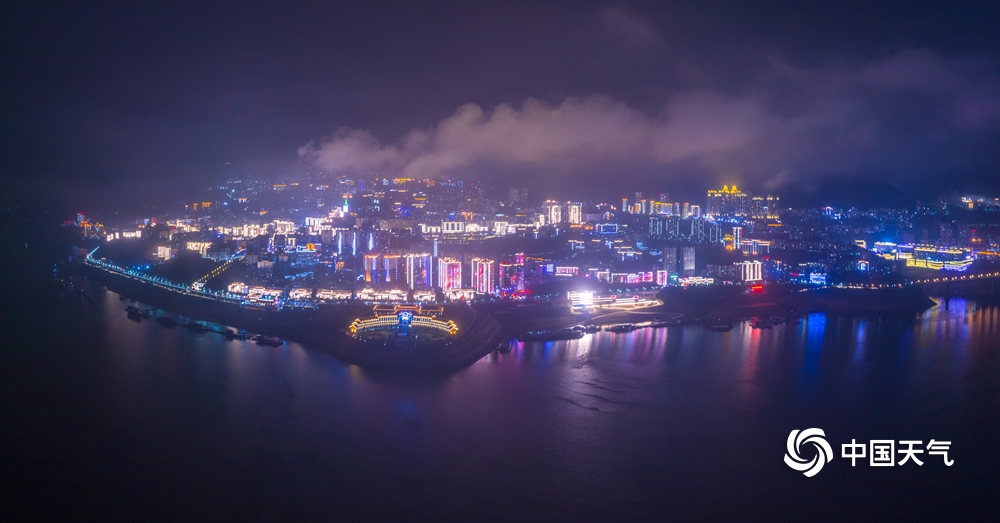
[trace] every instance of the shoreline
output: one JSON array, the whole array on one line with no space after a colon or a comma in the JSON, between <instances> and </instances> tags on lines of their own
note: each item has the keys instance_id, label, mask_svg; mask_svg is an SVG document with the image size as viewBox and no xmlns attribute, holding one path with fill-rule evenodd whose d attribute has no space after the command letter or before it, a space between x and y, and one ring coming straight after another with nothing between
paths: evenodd
<instances>
[{"instance_id":1,"label":"shoreline","mask_svg":"<svg viewBox=\"0 0 1000 523\"><path fill-rule=\"evenodd\" d=\"M480 312L467 305L445 305L445 317L461 319L462 328L456 338L445 344L426 344L417 351L406 351L358 341L346 332L347 325L355 318L370 315L372 306L360 304L325 305L317 309L259 310L158 289L101 269L83 265L83 272L95 278L113 292L156 308L197 321L206 321L299 343L324 352L347 364L353 364L368 370L391 372L413 372L423 374L443 374L461 370L493 351L503 342L500 323L489 312Z\"/></svg>"},{"instance_id":2,"label":"shoreline","mask_svg":"<svg viewBox=\"0 0 1000 523\"><path fill-rule=\"evenodd\" d=\"M775 285L764 294L749 295L737 288L667 288L660 293L662 304L645 309L626 311L597 311L591 314L572 313L567 304L556 301L536 303L487 302L470 305L465 303L445 305L445 316L462 326L455 339L443 344L426 344L415 352L356 340L346 332L347 325L355 318L370 315L372 305L356 304L321 305L318 309L259 310L156 288L100 268L81 264L84 273L93 275L114 292L157 308L195 320L207 321L296 342L323 351L341 361L374 371L396 373L439 374L453 373L504 347L521 333L531 330L559 330L586 323L603 325L667 322L681 324L733 323L751 318L796 317L815 312L843 315L878 316L920 313L937 304L917 288L892 289L824 289L807 292Z\"/></svg>"}]
</instances>

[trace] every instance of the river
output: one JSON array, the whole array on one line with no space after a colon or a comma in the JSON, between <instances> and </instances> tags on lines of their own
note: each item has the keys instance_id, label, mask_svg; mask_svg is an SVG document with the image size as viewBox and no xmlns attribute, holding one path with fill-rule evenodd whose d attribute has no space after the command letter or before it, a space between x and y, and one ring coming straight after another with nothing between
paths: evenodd
<instances>
[{"instance_id":1,"label":"river","mask_svg":"<svg viewBox=\"0 0 1000 523\"><path fill-rule=\"evenodd\" d=\"M696 518L755 519L759 518L870 519L930 517L965 519L995 512L1000 491L997 450L1000 431L1000 309L959 299L912 317L885 319L809 315L800 323L755 330L745 323L719 334L697 325L587 335L580 340L512 344L510 352L493 354L450 376L432 378L377 374L338 361L325 352L293 343L274 348L127 318L119 296L94 284L91 300L53 290L45 266L17 246L5 258L7 297L2 318L3 514L38 518L72 515L110 519L226 519L563 520ZM921 454L922 466L873 467L841 458L841 444L879 439L931 441L950 441L950 468L939 455ZM822 428L833 450L832 461L810 479L784 465L786 438L793 429Z\"/></svg>"}]
</instances>

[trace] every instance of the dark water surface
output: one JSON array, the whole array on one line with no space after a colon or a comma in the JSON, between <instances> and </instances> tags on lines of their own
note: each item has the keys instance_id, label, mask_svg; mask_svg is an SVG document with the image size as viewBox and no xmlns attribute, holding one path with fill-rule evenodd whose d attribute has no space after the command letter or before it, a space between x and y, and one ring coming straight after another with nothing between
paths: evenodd
<instances>
[{"instance_id":1,"label":"dark water surface","mask_svg":"<svg viewBox=\"0 0 1000 523\"><path fill-rule=\"evenodd\" d=\"M756 331L743 323L727 333L712 333L699 326L595 334L565 342L515 344L509 353L492 355L449 377L425 378L375 375L293 342L277 349L127 318L118 295L93 289L94 303L75 295L58 295L41 277L12 280L7 287L19 291L4 305L2 354L4 514L40 517L75 515L131 519L359 519L639 520L668 517L745 519L789 517L814 519L932 517L960 520L993 513L1000 490L1000 309L957 300L913 318L880 320L809 315L801 324ZM853 439L867 443L871 439L950 440L954 467L945 467L940 456L920 455L925 464L877 469L840 458L840 445ZM823 428L836 456L816 477L807 478L782 463L790 429Z\"/></svg>"}]
</instances>

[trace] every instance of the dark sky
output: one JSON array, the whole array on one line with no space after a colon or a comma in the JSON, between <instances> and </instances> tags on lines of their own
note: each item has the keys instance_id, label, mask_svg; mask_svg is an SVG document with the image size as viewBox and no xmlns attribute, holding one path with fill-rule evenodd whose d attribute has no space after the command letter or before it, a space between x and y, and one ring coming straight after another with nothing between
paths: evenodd
<instances>
[{"instance_id":1,"label":"dark sky","mask_svg":"<svg viewBox=\"0 0 1000 523\"><path fill-rule=\"evenodd\" d=\"M751 189L815 195L858 184L880 197L898 191L919 196L951 188L984 192L1000 191L1000 2L805 2L810 7L703 1L614 4L601 2L540 3L322 2L291 5L287 2L54 3L14 2L0 7L4 43L2 176L19 184L57 188L77 199L155 201L174 199L228 175L289 174L320 168L350 172L499 179L536 185L533 197L587 197L611 187L610 197L637 189L701 195L708 184L740 183Z\"/></svg>"}]
</instances>

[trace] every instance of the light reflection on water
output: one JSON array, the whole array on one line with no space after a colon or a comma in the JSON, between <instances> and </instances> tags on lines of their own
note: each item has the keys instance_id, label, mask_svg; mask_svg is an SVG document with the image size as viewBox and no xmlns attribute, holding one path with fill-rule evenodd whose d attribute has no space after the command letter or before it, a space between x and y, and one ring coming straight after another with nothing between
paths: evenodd
<instances>
[{"instance_id":1,"label":"light reflection on water","mask_svg":"<svg viewBox=\"0 0 1000 523\"><path fill-rule=\"evenodd\" d=\"M135 482L136 502L168 505L175 494L214 503L209 493L226 487L222 502L276 516L325 516L348 503L372 499L369 516L401 515L392 507L422 507L421 516L447 517L434 511L435 503L489 503L498 491L513 499L495 511L513 519L532 516L531 505L547 500L567 505L565 515L579 518L632 516L709 499L694 485L714 484L714 494L728 497L730 507L753 506L767 490L749 478L772 475L788 495L816 499L785 470L780 458L789 429L822 426L830 437L950 438L966 452L986 450L976 437L998 428L995 419L983 419L982 411L997 409L1000 319L996 309L953 298L948 311L939 306L914 317L891 319L806 316L801 323L756 330L743 321L727 332L712 332L699 325L588 334L574 341L511 343L507 353L492 353L454 376L410 377L372 373L293 342L277 348L128 319L116 294L105 293L95 306L73 305L78 323L91 325L91 337L71 339L75 351L85 356L69 372L80 376L67 394L77 394L97 425L90 446L115 448L129 466L102 471L111 484ZM858 495L844 470L832 467L821 482L830 499ZM161 476L134 476L136 467L166 471ZM394 504L377 503L383 487L393 492ZM286 513L277 499L295 505L302 513ZM935 486L918 482L916 492L932 491ZM252 478L233 484L234 476ZM191 475L189 484L174 482Z\"/></svg>"}]
</instances>

